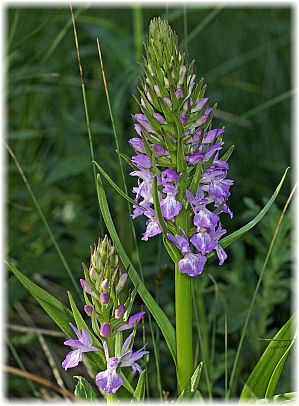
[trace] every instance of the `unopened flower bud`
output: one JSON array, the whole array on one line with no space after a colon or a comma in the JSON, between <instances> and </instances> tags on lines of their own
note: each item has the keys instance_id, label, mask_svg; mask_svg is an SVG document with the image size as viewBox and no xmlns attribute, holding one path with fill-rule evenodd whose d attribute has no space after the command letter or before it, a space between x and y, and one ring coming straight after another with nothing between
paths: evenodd
<instances>
[{"instance_id":1,"label":"unopened flower bud","mask_svg":"<svg viewBox=\"0 0 299 406\"><path fill-rule=\"evenodd\" d=\"M188 116L186 115L181 115L180 118L180 120L183 125L187 122L188 118Z\"/></svg>"},{"instance_id":2,"label":"unopened flower bud","mask_svg":"<svg viewBox=\"0 0 299 406\"><path fill-rule=\"evenodd\" d=\"M98 275L95 268L92 266L89 272L90 277L95 281L97 280L98 276Z\"/></svg>"},{"instance_id":3,"label":"unopened flower bud","mask_svg":"<svg viewBox=\"0 0 299 406\"><path fill-rule=\"evenodd\" d=\"M170 98L166 97L163 97L163 100L165 104L169 107L173 106L172 105Z\"/></svg>"},{"instance_id":4,"label":"unopened flower bud","mask_svg":"<svg viewBox=\"0 0 299 406\"><path fill-rule=\"evenodd\" d=\"M124 287L128 277L128 274L126 273L122 273L120 277L118 283L116 287L116 293L119 293L123 288Z\"/></svg>"},{"instance_id":5,"label":"unopened flower bud","mask_svg":"<svg viewBox=\"0 0 299 406\"><path fill-rule=\"evenodd\" d=\"M154 85L154 90L158 97L161 97L161 94L158 86L156 85Z\"/></svg>"},{"instance_id":6,"label":"unopened flower bud","mask_svg":"<svg viewBox=\"0 0 299 406\"><path fill-rule=\"evenodd\" d=\"M80 279L80 283L83 289L86 293L91 293L92 291L90 284L84 279Z\"/></svg>"},{"instance_id":7,"label":"unopened flower bud","mask_svg":"<svg viewBox=\"0 0 299 406\"><path fill-rule=\"evenodd\" d=\"M108 279L106 279L101 283L101 287L103 291L108 291L109 286L109 282Z\"/></svg>"},{"instance_id":8,"label":"unopened flower bud","mask_svg":"<svg viewBox=\"0 0 299 406\"><path fill-rule=\"evenodd\" d=\"M89 316L91 316L93 312L93 307L89 305L85 305L84 308L85 313Z\"/></svg>"},{"instance_id":9,"label":"unopened flower bud","mask_svg":"<svg viewBox=\"0 0 299 406\"><path fill-rule=\"evenodd\" d=\"M109 337L111 332L111 329L108 323L103 323L100 328L100 335L103 337Z\"/></svg>"},{"instance_id":10,"label":"unopened flower bud","mask_svg":"<svg viewBox=\"0 0 299 406\"><path fill-rule=\"evenodd\" d=\"M107 305L109 301L109 297L107 293L101 293L100 295L100 299L101 303L106 305L106 303Z\"/></svg>"},{"instance_id":11,"label":"unopened flower bud","mask_svg":"<svg viewBox=\"0 0 299 406\"><path fill-rule=\"evenodd\" d=\"M175 93L175 94L177 98L177 99L181 98L183 94L183 90L181 88L177 88L176 92Z\"/></svg>"},{"instance_id":12,"label":"unopened flower bud","mask_svg":"<svg viewBox=\"0 0 299 406\"><path fill-rule=\"evenodd\" d=\"M183 64L183 66L181 66L179 74L179 78L178 85L182 85L184 82L185 77L186 73L186 68Z\"/></svg>"},{"instance_id":13,"label":"unopened flower bud","mask_svg":"<svg viewBox=\"0 0 299 406\"><path fill-rule=\"evenodd\" d=\"M116 308L115 313L115 318L118 319L122 317L125 311L125 308L123 304L121 304Z\"/></svg>"},{"instance_id":14,"label":"unopened flower bud","mask_svg":"<svg viewBox=\"0 0 299 406\"><path fill-rule=\"evenodd\" d=\"M165 122L165 118L159 113L153 113L153 117L161 124L163 124Z\"/></svg>"},{"instance_id":15,"label":"unopened flower bud","mask_svg":"<svg viewBox=\"0 0 299 406\"><path fill-rule=\"evenodd\" d=\"M147 91L146 95L149 102L152 103L152 99L150 93L148 92Z\"/></svg>"}]
</instances>

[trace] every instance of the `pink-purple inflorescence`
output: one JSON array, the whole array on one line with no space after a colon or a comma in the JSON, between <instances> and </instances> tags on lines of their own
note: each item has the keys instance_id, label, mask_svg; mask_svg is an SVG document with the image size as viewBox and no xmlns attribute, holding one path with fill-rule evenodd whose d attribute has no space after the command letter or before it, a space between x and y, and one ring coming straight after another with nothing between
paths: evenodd
<instances>
[{"instance_id":1,"label":"pink-purple inflorescence","mask_svg":"<svg viewBox=\"0 0 299 406\"><path fill-rule=\"evenodd\" d=\"M106 236L103 240L99 239L98 244L91 248L91 258L89 270L84 264L84 279L80 279L85 301L84 310L91 320L93 335L84 328L80 329L69 323L77 338L70 338L63 344L75 348L66 355L62 365L65 370L76 367L83 359L84 353L101 351L98 346L100 340L103 345L107 365L105 370L99 372L96 376L96 383L102 391L112 394L116 392L123 383L123 379L118 372L119 368L130 367L141 374L142 370L137 361L149 352L143 348L133 352L134 338L137 326L146 312L139 312L130 316L130 311L133 303L135 292L131 292L125 301L122 292L128 278L128 274L120 269L118 257L114 248ZM122 332L128 331L132 331L123 344L119 356L110 356L109 352L115 352L116 337L118 334L118 346L121 339Z\"/></svg>"},{"instance_id":2,"label":"pink-purple inflorescence","mask_svg":"<svg viewBox=\"0 0 299 406\"><path fill-rule=\"evenodd\" d=\"M146 220L146 229L141 239L145 241L161 233L180 251L182 258L178 264L180 271L191 276L199 275L203 270L206 260L205 256L215 249L221 266L227 257L218 240L227 232L221 226L220 216L223 212L233 216L227 204L233 182L227 178L229 151L220 158L220 153L223 147L223 128L212 129L211 124L215 107L208 107L209 98L204 97L205 87L202 80L196 84L196 76L193 72L194 61L188 66L184 60L184 55L178 51L177 38L167 23L158 19L151 22L149 39L145 49L145 73L140 91L141 96L139 104L141 112L133 116L136 135L128 141L136 153L132 156L132 164L136 169L129 174L138 178L137 186L133 188L136 203L133 207L132 218L144 216ZM157 210L154 199L156 186L162 219Z\"/></svg>"}]
</instances>

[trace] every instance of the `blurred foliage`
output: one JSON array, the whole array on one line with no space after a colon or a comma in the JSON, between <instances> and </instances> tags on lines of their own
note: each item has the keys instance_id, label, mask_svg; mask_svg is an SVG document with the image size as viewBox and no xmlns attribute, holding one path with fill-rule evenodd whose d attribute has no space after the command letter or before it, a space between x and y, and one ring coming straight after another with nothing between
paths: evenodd
<instances>
[{"instance_id":1,"label":"blurred foliage","mask_svg":"<svg viewBox=\"0 0 299 406\"><path fill-rule=\"evenodd\" d=\"M100 39L113 112L121 150L129 156L131 152L127 142L133 133L131 114L138 110L131 94L137 94L138 77L142 71L141 58L142 44L150 19L159 15L167 19L187 46L189 59L195 59L198 77L204 76L212 102L217 101L219 110L213 125L226 125L226 145L235 144L235 150L231 160L230 178L236 179L229 205L235 214L234 220L225 219L225 226L231 233L259 212L265 198L271 195L285 168L290 165L291 115L291 8L258 8L140 8L136 6L124 8L77 7L75 14L96 159L120 186L121 180L111 123L102 81L95 38ZM89 248L104 231L98 208L72 27L69 8L7 8L7 141L14 151L77 281L81 276L81 262L88 262ZM209 368L213 383L213 396L223 396L225 366L224 359L224 311L228 320L228 367L230 371L249 304L281 211L289 193L290 183L289 179L275 205L259 226L229 248L229 261L221 269L211 260L208 272L196 281L195 291L204 344L209 354ZM74 291L69 278L12 159L8 157L7 230L7 256L23 272L66 303L66 289ZM237 374L238 378L232 394L236 396L265 347L265 342L257 339L271 337L290 316L290 280L292 212L286 215L260 290L248 331ZM173 321L174 317L173 294L173 269L157 237L147 243L138 242L146 284ZM25 369L53 381L54 377L46 355L39 346L36 335L9 330L9 364ZM53 324L13 277L9 274L9 324L26 325L55 330ZM106 183L108 198L121 238L133 261L137 260L126 203ZM162 388L172 396L175 392L175 374L163 339L159 341ZM55 364L68 389L73 390L72 373L65 373L60 366L64 353L62 338L46 337ZM22 384L21 378L9 375L9 396L23 398L33 395L32 385ZM149 363L150 396L157 396L156 370L153 355ZM290 371L281 380L279 393L291 391ZM143 231L144 225L142 220L135 222L137 237ZM55 397L34 384L42 398ZM198 339L194 338L195 356L201 360ZM206 382L201 378L200 391L206 396ZM146 323L146 338L152 350L149 328ZM129 191L134 184L129 175L127 181ZM126 176L131 169L124 164ZM76 374L85 374L80 366Z\"/></svg>"}]
</instances>

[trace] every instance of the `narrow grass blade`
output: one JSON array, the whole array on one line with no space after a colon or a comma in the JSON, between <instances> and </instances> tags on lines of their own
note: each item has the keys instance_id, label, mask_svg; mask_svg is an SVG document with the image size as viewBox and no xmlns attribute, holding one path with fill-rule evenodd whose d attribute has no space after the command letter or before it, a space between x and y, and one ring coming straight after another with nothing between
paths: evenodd
<instances>
[{"instance_id":1,"label":"narrow grass blade","mask_svg":"<svg viewBox=\"0 0 299 406\"><path fill-rule=\"evenodd\" d=\"M92 161L96 160L95 159L94 154L93 142L92 138L90 122L86 94L85 88L85 84L83 78L83 68L81 62L79 46L76 27L75 21L76 17L81 13L78 13L79 9L74 16L71 4L70 3L71 19L73 25L73 29L76 49L81 83L81 87L84 107L86 123L89 142L90 152ZM100 217L100 233L103 234L103 228L101 214ZM96 172L93 164L93 171L95 186L96 188Z\"/></svg>"},{"instance_id":2,"label":"narrow grass blade","mask_svg":"<svg viewBox=\"0 0 299 406\"><path fill-rule=\"evenodd\" d=\"M144 370L139 377L138 382L136 388L134 392L134 400L138 401L142 401L144 400L145 390L145 384L146 370Z\"/></svg>"},{"instance_id":3,"label":"narrow grass blade","mask_svg":"<svg viewBox=\"0 0 299 406\"><path fill-rule=\"evenodd\" d=\"M19 367L22 371L27 372L24 365L22 360L18 354L12 342L8 339L7 340L8 346ZM32 382L31 380L27 379L26 380L31 390L34 395L36 394L37 390L35 386Z\"/></svg>"},{"instance_id":4,"label":"narrow grass blade","mask_svg":"<svg viewBox=\"0 0 299 406\"><path fill-rule=\"evenodd\" d=\"M215 18L224 7L225 6L219 6L214 9L198 24L196 28L193 29L187 37L185 41L185 45L187 46L197 35L199 35L202 30Z\"/></svg>"},{"instance_id":5,"label":"narrow grass blade","mask_svg":"<svg viewBox=\"0 0 299 406\"><path fill-rule=\"evenodd\" d=\"M73 21L69 20L68 20L64 26L58 34L54 40L52 44L45 54L41 61L42 64L45 64L55 51L57 47L60 43L64 37L71 26ZM84 10L88 7L84 7L84 8L79 9L75 12L74 17L74 21Z\"/></svg>"},{"instance_id":6,"label":"narrow grass blade","mask_svg":"<svg viewBox=\"0 0 299 406\"><path fill-rule=\"evenodd\" d=\"M295 185L284 207L281 215L278 222L268 251L262 268L259 277L252 299L249 308L240 339L236 355L233 366L229 384L229 388L227 392L226 399L229 397L232 386L234 381L236 369L240 355L248 324L253 308L257 295L259 288L263 278L264 273L271 255L272 250L276 240L284 215L295 192L296 186Z\"/></svg>"},{"instance_id":7,"label":"narrow grass blade","mask_svg":"<svg viewBox=\"0 0 299 406\"><path fill-rule=\"evenodd\" d=\"M129 202L133 204L133 205L137 205L137 203L132 199L115 184L114 182L104 170L97 162L93 161L93 162L104 177L115 190L125 199Z\"/></svg>"},{"instance_id":8,"label":"narrow grass blade","mask_svg":"<svg viewBox=\"0 0 299 406\"><path fill-rule=\"evenodd\" d=\"M293 96L295 93L294 89L291 89L273 98L272 98L241 115L241 117L245 118L246 119L250 118L271 107Z\"/></svg>"},{"instance_id":9,"label":"narrow grass blade","mask_svg":"<svg viewBox=\"0 0 299 406\"><path fill-rule=\"evenodd\" d=\"M294 343L295 325L295 316L293 315L284 325L275 336L273 341L271 341L259 360L249 377L242 391L240 398L241 401L246 400L253 400L266 398L271 399L274 395L277 384L290 351Z\"/></svg>"},{"instance_id":10,"label":"narrow grass blade","mask_svg":"<svg viewBox=\"0 0 299 406\"><path fill-rule=\"evenodd\" d=\"M21 166L16 157L14 153L8 144L4 143L16 166L20 174L29 193L37 210L44 225L61 260L66 270L69 277L72 282L77 293L80 298L83 298L79 288L77 283L74 278L73 274L60 248L49 225L41 208L25 175Z\"/></svg>"}]
</instances>

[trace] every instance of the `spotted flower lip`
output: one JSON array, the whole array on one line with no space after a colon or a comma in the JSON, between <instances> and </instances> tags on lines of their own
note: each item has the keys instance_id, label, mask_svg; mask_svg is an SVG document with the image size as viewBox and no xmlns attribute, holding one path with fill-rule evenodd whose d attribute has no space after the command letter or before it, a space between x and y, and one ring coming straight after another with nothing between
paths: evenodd
<instances>
[{"instance_id":1,"label":"spotted flower lip","mask_svg":"<svg viewBox=\"0 0 299 406\"><path fill-rule=\"evenodd\" d=\"M137 371L141 374L142 370L141 367L136 362L149 352L145 350L144 351L144 347L134 352L132 351L133 343L133 333L131 333L124 343L121 350L121 357L110 357L107 343L105 340L103 344L107 365L107 370L99 372L96 376L96 383L104 392L112 394L116 392L120 388L124 382L123 378L120 375L117 371L118 368L131 367L134 373Z\"/></svg>"},{"instance_id":2,"label":"spotted flower lip","mask_svg":"<svg viewBox=\"0 0 299 406\"><path fill-rule=\"evenodd\" d=\"M65 370L76 367L82 360L82 354L85 352L97 352L98 348L92 345L92 339L89 333L82 327L82 332L78 329L70 322L69 324L77 336L78 339L69 339L64 342L65 345L75 348L75 350L68 353L65 359L62 363L62 366Z\"/></svg>"}]
</instances>

